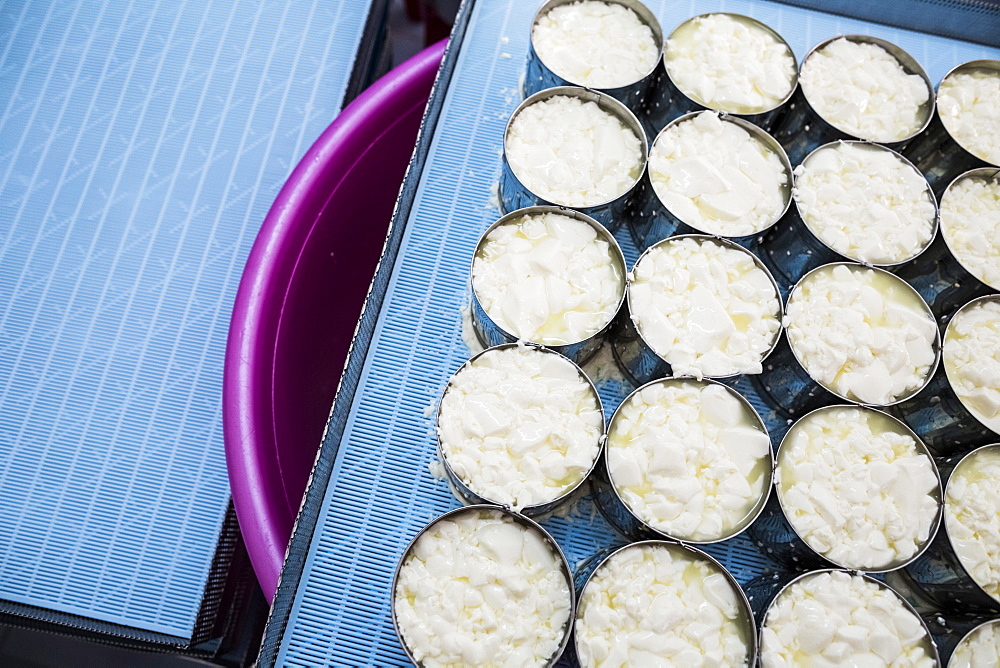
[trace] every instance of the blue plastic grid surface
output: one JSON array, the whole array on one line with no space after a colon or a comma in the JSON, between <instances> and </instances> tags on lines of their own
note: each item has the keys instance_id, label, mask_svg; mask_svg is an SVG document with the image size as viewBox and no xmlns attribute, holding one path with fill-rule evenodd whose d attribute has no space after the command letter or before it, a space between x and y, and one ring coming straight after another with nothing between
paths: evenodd
<instances>
[{"instance_id":1,"label":"blue plastic grid surface","mask_svg":"<svg viewBox=\"0 0 1000 668\"><path fill-rule=\"evenodd\" d=\"M504 124L521 97L519 87L527 50L530 19L540 3L536 0L487 1L475 3L464 35L377 322L287 620L270 620L285 625L275 661L279 665L408 665L391 625L389 588L396 562L411 537L432 518L458 505L445 483L431 476L428 465L436 458L433 425L434 407L449 377L470 355L461 338L461 309L466 304L469 261L479 235L498 215L496 196ZM957 63L972 59L1000 57L1000 50L774 3L743 0L645 0L667 31L693 14L723 10L747 14L768 23L784 36L800 59L817 42L840 33L864 33L882 37L903 47L919 60L935 83ZM545 520L573 565L605 546L620 541L585 499L570 518ZM742 583L763 572L767 564L746 538L738 538L709 548ZM598 384L609 416L627 392L620 382ZM626 234L618 234L630 263L638 253Z\"/></svg>"},{"instance_id":2,"label":"blue plastic grid surface","mask_svg":"<svg viewBox=\"0 0 1000 668\"><path fill-rule=\"evenodd\" d=\"M229 497L221 428L222 363L232 303L246 255L268 207L299 158L340 109L371 2L182 0L76 2L28 0L0 3L0 599L183 638L190 638Z\"/></svg>"}]
</instances>

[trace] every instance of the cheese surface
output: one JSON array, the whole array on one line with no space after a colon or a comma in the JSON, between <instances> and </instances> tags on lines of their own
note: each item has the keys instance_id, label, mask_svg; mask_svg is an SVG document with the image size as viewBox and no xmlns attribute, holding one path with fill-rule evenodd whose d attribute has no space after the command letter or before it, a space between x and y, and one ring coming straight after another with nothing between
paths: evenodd
<instances>
[{"instance_id":1,"label":"cheese surface","mask_svg":"<svg viewBox=\"0 0 1000 668\"><path fill-rule=\"evenodd\" d=\"M1000 178L965 177L957 181L945 191L941 203L940 221L942 234L949 248L961 265L979 280L994 288L1000 288Z\"/></svg>"},{"instance_id":2,"label":"cheese surface","mask_svg":"<svg viewBox=\"0 0 1000 668\"><path fill-rule=\"evenodd\" d=\"M505 140L505 150L511 169L520 182L533 193L552 203L572 207L588 207L609 202L626 193L640 177L643 167L642 143L639 137L616 116L601 109L597 103L566 95L556 95L524 107L511 122Z\"/></svg>"},{"instance_id":3,"label":"cheese surface","mask_svg":"<svg viewBox=\"0 0 1000 668\"><path fill-rule=\"evenodd\" d=\"M733 535L749 523L754 509L770 484L770 440L753 411L739 399L735 392L721 385L702 381L669 379L648 385L630 395L619 409L611 425L607 445L607 462L612 483L627 506L648 525L674 538L693 541L714 541Z\"/></svg>"},{"instance_id":4,"label":"cheese surface","mask_svg":"<svg viewBox=\"0 0 1000 668\"><path fill-rule=\"evenodd\" d=\"M987 427L1000 435L1000 299L991 299L979 302L956 313L947 330L943 345L942 356L947 376L955 393L970 412Z\"/></svg>"},{"instance_id":5,"label":"cheese surface","mask_svg":"<svg viewBox=\"0 0 1000 668\"><path fill-rule=\"evenodd\" d=\"M509 505L516 509L548 502L558 498L580 482L593 466L599 452L604 420L595 391L572 363L556 354L520 345L487 351L459 370L451 380L442 399L438 421L438 434L443 454L453 471L472 491L493 502Z\"/></svg>"},{"instance_id":6,"label":"cheese surface","mask_svg":"<svg viewBox=\"0 0 1000 668\"><path fill-rule=\"evenodd\" d=\"M811 413L794 424L779 450L776 473L776 486L785 516L805 543L824 557L843 567L862 570L878 570L892 567L910 559L925 545L937 523L941 497L939 481L932 460L918 449L917 443L903 426L888 416L861 407L832 407Z\"/></svg>"},{"instance_id":7,"label":"cheese surface","mask_svg":"<svg viewBox=\"0 0 1000 668\"><path fill-rule=\"evenodd\" d=\"M636 265L628 288L631 317L642 337L657 354L669 363L675 376L719 377L742 373L761 373L762 359L770 350L780 332L781 304L775 287L766 272L758 266L750 252L725 245L715 240L695 237L676 237L661 242L644 254Z\"/></svg>"},{"instance_id":8,"label":"cheese surface","mask_svg":"<svg viewBox=\"0 0 1000 668\"><path fill-rule=\"evenodd\" d=\"M960 642L956 648L948 664L948 668L996 668L1000 663L1000 620L995 620L977 628Z\"/></svg>"},{"instance_id":9,"label":"cheese surface","mask_svg":"<svg viewBox=\"0 0 1000 668\"><path fill-rule=\"evenodd\" d=\"M935 231L936 209L931 191L924 177L900 156L881 146L839 142L813 151L795 171L794 197L799 211L808 228L831 249L853 260L874 264L896 264L915 257L929 244Z\"/></svg>"},{"instance_id":10,"label":"cheese surface","mask_svg":"<svg viewBox=\"0 0 1000 668\"><path fill-rule=\"evenodd\" d=\"M791 92L796 80L797 70L795 58L788 46L758 24L742 17L722 13L696 17L680 25L666 42L664 53L667 71L677 87L690 98L711 109L739 114L753 114L767 111L779 105Z\"/></svg>"},{"instance_id":11,"label":"cheese surface","mask_svg":"<svg viewBox=\"0 0 1000 668\"><path fill-rule=\"evenodd\" d=\"M804 60L799 79L804 94L815 111L834 127L855 137L880 142L900 141L913 135L924 125L930 113L930 93L926 81L918 74L907 74L897 58L877 44L859 43L841 37L812 53Z\"/></svg>"},{"instance_id":12,"label":"cheese surface","mask_svg":"<svg viewBox=\"0 0 1000 668\"><path fill-rule=\"evenodd\" d=\"M394 594L396 619L404 641L416 660L428 668L443 666L544 666L559 648L567 628L572 603L569 582L560 560L541 534L496 511L472 510L438 521L418 539L402 564Z\"/></svg>"},{"instance_id":13,"label":"cheese surface","mask_svg":"<svg viewBox=\"0 0 1000 668\"><path fill-rule=\"evenodd\" d=\"M617 552L601 565L588 582L581 596L575 626L577 654L582 667L612 668L631 666L743 666L748 664L747 613L732 584L714 564L674 545L660 544L637 544Z\"/></svg>"},{"instance_id":14,"label":"cheese surface","mask_svg":"<svg viewBox=\"0 0 1000 668\"><path fill-rule=\"evenodd\" d=\"M789 173L778 154L745 129L714 112L706 111L664 129L653 144L649 159L649 175L654 191L664 206L681 221L704 233L733 237L745 236L759 232L775 222L785 210L790 194Z\"/></svg>"},{"instance_id":15,"label":"cheese surface","mask_svg":"<svg viewBox=\"0 0 1000 668\"><path fill-rule=\"evenodd\" d=\"M969 71L956 72L944 79L939 87L937 99L938 112L944 126L955 140L965 149L977 157L993 165L1000 166L1000 115L997 111L1000 107L1000 70L980 68Z\"/></svg>"},{"instance_id":16,"label":"cheese surface","mask_svg":"<svg viewBox=\"0 0 1000 668\"><path fill-rule=\"evenodd\" d=\"M571 344L585 340L603 330L615 316L624 291L625 277L619 252L589 224L562 214L544 213L523 216L498 226L487 236L477 253L472 268L472 283L478 299L489 316L500 327L522 340L547 345Z\"/></svg>"},{"instance_id":17,"label":"cheese surface","mask_svg":"<svg viewBox=\"0 0 1000 668\"><path fill-rule=\"evenodd\" d=\"M965 457L953 473L946 488L945 511L945 524L951 544L962 565L976 583L995 599L1000 600L1000 447L993 445L980 449Z\"/></svg>"},{"instance_id":18,"label":"cheese surface","mask_svg":"<svg viewBox=\"0 0 1000 668\"><path fill-rule=\"evenodd\" d=\"M847 399L873 405L887 405L911 395L921 387L933 369L936 359L937 324L925 304L905 282L889 274L857 265L836 264L822 267L805 276L791 292L786 311L787 331L791 347L809 375L824 387Z\"/></svg>"},{"instance_id":19,"label":"cheese surface","mask_svg":"<svg viewBox=\"0 0 1000 668\"><path fill-rule=\"evenodd\" d=\"M540 17L532 28L532 43L542 62L557 75L575 84L600 89L607 89L625 86L638 81L652 71L660 56L659 50L652 31L633 10L619 4L586 0L555 7Z\"/></svg>"},{"instance_id":20,"label":"cheese surface","mask_svg":"<svg viewBox=\"0 0 1000 668\"><path fill-rule=\"evenodd\" d=\"M763 668L790 668L794 666L865 666L898 668L933 668L937 667L929 636L920 620L891 589L857 575L841 571L811 573L784 589L767 611L761 635L761 656Z\"/></svg>"}]
</instances>

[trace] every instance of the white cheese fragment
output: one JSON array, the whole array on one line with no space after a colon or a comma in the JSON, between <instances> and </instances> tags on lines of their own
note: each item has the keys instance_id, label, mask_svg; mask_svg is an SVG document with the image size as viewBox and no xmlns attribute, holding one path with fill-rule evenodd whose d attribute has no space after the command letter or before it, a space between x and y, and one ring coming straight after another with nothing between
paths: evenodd
<instances>
[{"instance_id":1,"label":"white cheese fragment","mask_svg":"<svg viewBox=\"0 0 1000 668\"><path fill-rule=\"evenodd\" d=\"M978 627L961 641L956 647L947 668L995 668L1000 665L1000 620L994 620Z\"/></svg>"},{"instance_id":2,"label":"white cheese fragment","mask_svg":"<svg viewBox=\"0 0 1000 668\"><path fill-rule=\"evenodd\" d=\"M784 211L790 195L790 175L778 154L744 128L714 112L707 111L667 128L657 136L650 153L649 174L654 191L667 209L685 223L702 232L731 237L747 236L760 231L774 223Z\"/></svg>"},{"instance_id":3,"label":"white cheese fragment","mask_svg":"<svg viewBox=\"0 0 1000 668\"><path fill-rule=\"evenodd\" d=\"M918 74L908 74L895 56L876 44L856 42L840 37L809 55L803 63L799 79L804 94L812 107L821 117L839 130L858 138L881 142L899 141L914 135L925 124L930 112L930 93L926 81Z\"/></svg>"},{"instance_id":4,"label":"white cheese fragment","mask_svg":"<svg viewBox=\"0 0 1000 668\"><path fill-rule=\"evenodd\" d=\"M668 379L659 381L631 394L617 411L609 431L607 458L611 480L626 505L648 525L674 538L692 541L715 541L731 536L747 525L770 484L770 441L758 418L734 391L721 385L704 381Z\"/></svg>"},{"instance_id":5,"label":"white cheese fragment","mask_svg":"<svg viewBox=\"0 0 1000 668\"><path fill-rule=\"evenodd\" d=\"M614 3L586 0L554 7L539 18L532 29L532 44L538 56L547 67L562 78L577 85L600 89L609 89L625 86L638 81L652 71L659 58L660 53L652 31L632 9Z\"/></svg>"},{"instance_id":6,"label":"white cheese fragment","mask_svg":"<svg viewBox=\"0 0 1000 668\"><path fill-rule=\"evenodd\" d=\"M994 69L979 68L953 73L942 81L939 87L937 99L938 112L944 126L955 140L965 149L977 157L993 165L1000 166L1000 78L1000 68Z\"/></svg>"},{"instance_id":7,"label":"white cheese fragment","mask_svg":"<svg viewBox=\"0 0 1000 668\"><path fill-rule=\"evenodd\" d=\"M667 40L664 53L667 71L676 86L688 97L709 108L739 114L757 114L772 109L785 100L791 92L797 76L796 60L790 48L757 22L737 15L720 13L695 17L681 24Z\"/></svg>"},{"instance_id":8,"label":"white cheese fragment","mask_svg":"<svg viewBox=\"0 0 1000 668\"><path fill-rule=\"evenodd\" d=\"M924 547L937 524L941 493L934 465L904 426L892 418L867 408L835 406L811 413L794 424L779 450L775 480L779 499L787 519L806 544L831 561L843 567L864 570L881 570L908 560Z\"/></svg>"},{"instance_id":9,"label":"white cheese fragment","mask_svg":"<svg viewBox=\"0 0 1000 668\"><path fill-rule=\"evenodd\" d=\"M929 244L935 230L936 207L929 187L923 176L899 155L881 146L839 142L813 152L795 171L794 199L807 227L831 249L853 260L874 264L895 264L913 258Z\"/></svg>"},{"instance_id":10,"label":"white cheese fragment","mask_svg":"<svg viewBox=\"0 0 1000 668\"><path fill-rule=\"evenodd\" d=\"M678 546L664 543L634 545L617 552L601 565L588 582L581 596L575 624L577 654L582 667L622 668L629 666L745 666L748 662L747 613L732 585L716 565Z\"/></svg>"},{"instance_id":11,"label":"white cheese fragment","mask_svg":"<svg viewBox=\"0 0 1000 668\"><path fill-rule=\"evenodd\" d=\"M949 325L944 341L942 355L946 373L953 389L965 407L981 422L995 432L1000 433L1000 299L987 299L958 311Z\"/></svg>"},{"instance_id":12,"label":"white cheese fragment","mask_svg":"<svg viewBox=\"0 0 1000 668\"><path fill-rule=\"evenodd\" d=\"M978 584L992 597L1000 602L1000 446L993 445L982 448L965 457L953 473L946 488L945 511L945 523L949 539L962 565L973 579Z\"/></svg>"},{"instance_id":13,"label":"white cheese fragment","mask_svg":"<svg viewBox=\"0 0 1000 668\"><path fill-rule=\"evenodd\" d=\"M545 345L563 345L583 341L603 330L615 316L624 290L625 278L619 252L589 224L562 214L544 213L521 216L498 226L491 231L477 252L472 269L473 288L485 311L496 324L519 339Z\"/></svg>"},{"instance_id":14,"label":"white cheese fragment","mask_svg":"<svg viewBox=\"0 0 1000 668\"><path fill-rule=\"evenodd\" d=\"M417 540L400 569L394 595L396 619L405 644L419 664L426 667L487 665L512 667L544 666L559 648L567 628L571 606L570 585L561 560L538 532L497 511L469 510L438 521Z\"/></svg>"},{"instance_id":15,"label":"white cheese fragment","mask_svg":"<svg viewBox=\"0 0 1000 668\"><path fill-rule=\"evenodd\" d=\"M604 423L595 391L572 363L557 354L520 345L487 351L459 370L451 380L442 399L438 423L438 434L443 454L453 471L472 491L493 502L509 505L515 509L549 502L565 494L586 476L598 456Z\"/></svg>"},{"instance_id":16,"label":"white cheese fragment","mask_svg":"<svg viewBox=\"0 0 1000 668\"><path fill-rule=\"evenodd\" d=\"M770 350L780 331L781 306L776 289L764 270L757 265L752 254L712 239L682 236L668 239L658 244L645 253L637 264L628 288L631 316L642 337L655 352L670 364L675 376L719 377L742 373L762 373L761 360Z\"/></svg>"},{"instance_id":17,"label":"white cheese fragment","mask_svg":"<svg viewBox=\"0 0 1000 668\"><path fill-rule=\"evenodd\" d=\"M864 666L898 668L937 668L932 642L920 620L889 587L857 575L841 571L821 571L804 576L784 589L768 609L761 634L761 662L763 668L787 668L793 666Z\"/></svg>"},{"instance_id":18,"label":"white cheese fragment","mask_svg":"<svg viewBox=\"0 0 1000 668\"><path fill-rule=\"evenodd\" d=\"M949 248L961 265L979 280L994 288L1000 288L1000 178L965 177L957 181L942 196L940 217L942 234Z\"/></svg>"},{"instance_id":19,"label":"white cheese fragment","mask_svg":"<svg viewBox=\"0 0 1000 668\"><path fill-rule=\"evenodd\" d=\"M524 107L511 122L505 141L506 156L515 175L531 192L552 203L573 207L589 207L612 201L626 193L640 177L643 167L642 143L639 137L617 117L601 109L596 103L565 95L556 95Z\"/></svg>"},{"instance_id":20,"label":"white cheese fragment","mask_svg":"<svg viewBox=\"0 0 1000 668\"><path fill-rule=\"evenodd\" d=\"M888 273L857 265L835 264L815 270L802 279L793 290L788 302L785 319L790 345L810 376L829 390L847 399L873 405L887 405L912 395L924 384L936 361L937 325L925 303L904 281Z\"/></svg>"}]
</instances>

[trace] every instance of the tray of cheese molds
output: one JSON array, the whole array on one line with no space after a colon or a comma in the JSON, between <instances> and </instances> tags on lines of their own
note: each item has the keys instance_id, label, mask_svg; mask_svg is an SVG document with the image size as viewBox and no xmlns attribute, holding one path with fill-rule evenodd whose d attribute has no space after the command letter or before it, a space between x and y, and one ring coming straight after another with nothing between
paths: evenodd
<instances>
[{"instance_id":1,"label":"tray of cheese molds","mask_svg":"<svg viewBox=\"0 0 1000 668\"><path fill-rule=\"evenodd\" d=\"M462 5L400 197L382 260L370 292L291 543L263 643L261 661L265 665L407 665L410 661L394 630L391 603L395 570L409 543L430 521L462 505L462 495L440 460L436 431L439 403L449 380L496 333L475 318L469 268L482 235L503 216L501 198L518 199L501 181L511 178L504 153L504 135L512 114L525 99L526 75L533 75L530 35L539 0L468 0ZM820 43L840 35L864 35L899 47L919 63L932 87L960 63L1000 57L1000 6L982 2L803 2L647 0L646 5L666 35L689 18L710 12L730 12L759 20L783 38L799 63ZM571 572L582 572L600 556L630 542L606 520L611 502L599 508L589 491L598 489L599 464L569 502L535 518L559 545ZM639 383L663 375L663 369L642 364L640 349L633 361L619 364L607 343L581 364L596 389L607 421ZM725 540L700 542L698 547L720 563L743 588L789 570L743 532ZM758 414L775 450L794 419L815 407L804 405L785 411L745 376L721 373L719 388L734 387ZM669 213L640 228L620 223L613 203L582 210L614 230L614 240L629 271L643 253L649 230L677 221ZM792 360L792 353L775 340L764 366ZM733 234L719 252L744 253L749 235ZM794 386L796 379L775 378L779 386ZM572 346L562 351L570 357L582 355ZM741 120L736 124L752 134L751 124ZM649 133L649 114L638 119ZM662 236L699 230L672 229ZM786 302L788 285L782 285L781 303ZM898 25L876 22L882 16Z\"/></svg>"}]
</instances>

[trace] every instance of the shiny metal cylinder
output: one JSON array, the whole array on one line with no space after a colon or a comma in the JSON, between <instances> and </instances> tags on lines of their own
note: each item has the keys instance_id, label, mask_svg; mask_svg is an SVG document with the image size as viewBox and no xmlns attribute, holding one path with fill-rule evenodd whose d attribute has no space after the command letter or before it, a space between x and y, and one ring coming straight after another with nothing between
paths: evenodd
<instances>
[{"instance_id":1,"label":"shiny metal cylinder","mask_svg":"<svg viewBox=\"0 0 1000 668\"><path fill-rule=\"evenodd\" d=\"M470 277L472 273L472 266L475 262L490 233L498 227L524 216L553 213L564 215L589 225L594 229L598 236L607 242L614 260L618 265L619 273L623 281L621 296L615 310L615 314L621 311L627 289L624 283L627 269L621 248L614 236L602 225L592 218L576 210L552 206L533 206L508 213L492 224L481 236L477 244L470 266ZM515 333L508 331L496 323L485 310L477 293L473 282L471 293L471 312L473 328L480 343L486 348L525 340ZM557 345L545 345L547 349L565 356L577 364L582 364L599 350L610 330L615 319L613 314L599 331L583 340ZM529 343L541 346L546 343L529 341Z\"/></svg>"},{"instance_id":2,"label":"shiny metal cylinder","mask_svg":"<svg viewBox=\"0 0 1000 668\"><path fill-rule=\"evenodd\" d=\"M600 109L614 116L633 132L640 141L642 155L639 173L644 173L648 155L648 146L646 136L642 126L634 114L618 100L604 93L579 87L558 87L542 90L528 97L513 112L505 128L499 192L500 203L503 213L509 213L532 206L545 205L566 206L560 202L550 202L527 188L514 173L507 156L507 140L513 122L524 109L533 104L558 96L573 97L597 104ZM618 228L624 219L628 205L641 176L625 192L608 201L589 206L572 208L593 218L613 232Z\"/></svg>"},{"instance_id":3,"label":"shiny metal cylinder","mask_svg":"<svg viewBox=\"0 0 1000 668\"><path fill-rule=\"evenodd\" d=\"M792 164L797 166L809 154L818 147L836 140L849 139L872 139L865 137L858 137L839 129L813 108L800 81L799 86L773 130L774 136L785 149ZM812 55L837 39L844 38L851 42L877 45L896 58L907 74L919 75L925 82L930 100L925 121L922 126L908 136L893 142L875 142L900 151L912 139L920 134L927 126L933 114L934 89L931 81L919 62L898 46L884 40L865 35L838 35L821 42L811 49L802 62L803 69Z\"/></svg>"},{"instance_id":4,"label":"shiny metal cylinder","mask_svg":"<svg viewBox=\"0 0 1000 668\"><path fill-rule=\"evenodd\" d=\"M937 195L940 194L957 176L968 170L987 167L1000 168L1000 164L993 165L969 152L952 136L944 125L935 104L935 110L927 128L906 146L903 152L925 176ZM1000 60L977 60L961 64L951 70L943 77L942 82L954 74L963 73L978 69L994 70L1000 73Z\"/></svg>"},{"instance_id":5,"label":"shiny metal cylinder","mask_svg":"<svg viewBox=\"0 0 1000 668\"><path fill-rule=\"evenodd\" d=\"M933 637L944 666L951 666L951 660L958 646L979 630L994 624L1000 624L1000 618L994 618L979 614L950 614L946 616L939 613L932 613L921 615L924 621Z\"/></svg>"},{"instance_id":6,"label":"shiny metal cylinder","mask_svg":"<svg viewBox=\"0 0 1000 668\"><path fill-rule=\"evenodd\" d=\"M629 229L633 240L641 251L664 239L676 235L707 233L681 219L666 207L653 188L648 163L632 197L628 219ZM763 129L739 117L722 113L719 118L737 125L778 155L788 175L786 186L786 201L781 213L763 229L753 234L739 237L727 237L732 241L745 247L751 247L757 243L757 239L787 213L792 197L792 168L784 151L778 142ZM657 135L657 139L670 128L690 120L703 111L695 111L673 120Z\"/></svg>"}]
</instances>

